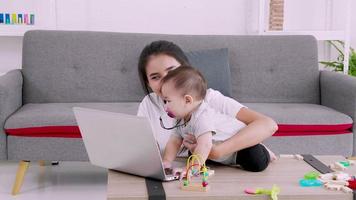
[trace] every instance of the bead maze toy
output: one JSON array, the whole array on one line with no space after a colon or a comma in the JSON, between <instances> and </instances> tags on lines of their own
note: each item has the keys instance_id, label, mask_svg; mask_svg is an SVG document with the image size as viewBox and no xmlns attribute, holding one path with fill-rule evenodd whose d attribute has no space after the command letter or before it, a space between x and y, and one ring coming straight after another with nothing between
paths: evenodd
<instances>
[{"instance_id":1,"label":"bead maze toy","mask_svg":"<svg viewBox=\"0 0 356 200\"><path fill-rule=\"evenodd\" d=\"M214 172L213 170L209 170L206 166L204 161L203 163L200 155L196 154L197 155L192 155L188 158L186 166L186 170L185 175L182 180L181 188L182 190L191 191L200 191L204 192L208 191L210 187L208 183L208 177L215 173ZM193 181L194 177L200 177L198 176L202 176L202 178L201 182L195 182Z\"/></svg>"}]
</instances>

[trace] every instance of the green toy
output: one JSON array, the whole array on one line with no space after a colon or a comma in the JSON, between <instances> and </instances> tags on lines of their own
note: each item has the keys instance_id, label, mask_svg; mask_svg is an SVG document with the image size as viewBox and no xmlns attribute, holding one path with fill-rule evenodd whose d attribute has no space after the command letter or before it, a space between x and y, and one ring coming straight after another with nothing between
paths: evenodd
<instances>
[{"instance_id":1,"label":"green toy","mask_svg":"<svg viewBox=\"0 0 356 200\"><path fill-rule=\"evenodd\" d=\"M260 188L254 189L256 190L250 189L245 189L245 193L250 194L261 194L270 195L271 200L278 200L278 195L280 192L280 188L278 186L274 185L273 186L271 190Z\"/></svg>"}]
</instances>

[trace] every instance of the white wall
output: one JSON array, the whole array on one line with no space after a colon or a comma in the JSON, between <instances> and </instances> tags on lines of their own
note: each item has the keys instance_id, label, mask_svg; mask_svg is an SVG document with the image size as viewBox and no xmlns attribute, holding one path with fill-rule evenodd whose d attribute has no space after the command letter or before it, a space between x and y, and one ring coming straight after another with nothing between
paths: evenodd
<instances>
[{"instance_id":1,"label":"white wall","mask_svg":"<svg viewBox=\"0 0 356 200\"><path fill-rule=\"evenodd\" d=\"M351 45L355 50L356 48L356 16L354 12L351 12L352 17L351 18ZM353 0L352 3L351 9L352 11L356 10L356 1Z\"/></svg>"},{"instance_id":2,"label":"white wall","mask_svg":"<svg viewBox=\"0 0 356 200\"><path fill-rule=\"evenodd\" d=\"M180 34L234 34L244 32L244 0L225 0L223 4L221 0L181 0L177 1L157 0L144 1L140 0L108 0L104 1L94 0L90 1L76 0L75 3L78 6L71 7L73 0L62 0L58 4L58 28L76 30L80 29L106 31L131 32L157 33ZM76 19L72 20L70 15L66 14L76 15Z\"/></svg>"},{"instance_id":3,"label":"white wall","mask_svg":"<svg viewBox=\"0 0 356 200\"><path fill-rule=\"evenodd\" d=\"M22 60L21 61L22 51L22 37L0 37L0 75L12 69L19 68L21 68L21 64Z\"/></svg>"},{"instance_id":4,"label":"white wall","mask_svg":"<svg viewBox=\"0 0 356 200\"><path fill-rule=\"evenodd\" d=\"M240 34L238 35L249 33L251 29L257 28L257 17L254 11L258 10L256 0L173 0L152 0L148 1L138 0L56 0L57 15L57 29L64 30L88 30L147 33L188 34L225 34L229 35ZM310 28L321 29L325 26L324 16L323 0L286 0L286 12L286 29ZM0 37L0 73L16 68L21 68L21 59L22 37L3 37ZM339 28L343 25L342 21L343 9L335 5L335 9L341 10L338 14L337 20L334 23L335 28ZM356 17L352 17L352 46L356 47ZM352 10L356 10L356 2L353 1ZM345 0L335 0L336 2Z\"/></svg>"}]
</instances>

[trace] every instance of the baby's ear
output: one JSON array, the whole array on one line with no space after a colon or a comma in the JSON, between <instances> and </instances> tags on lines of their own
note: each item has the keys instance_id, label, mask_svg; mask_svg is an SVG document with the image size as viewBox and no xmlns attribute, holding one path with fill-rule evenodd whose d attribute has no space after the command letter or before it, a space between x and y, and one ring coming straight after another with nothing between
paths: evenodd
<instances>
[{"instance_id":1,"label":"baby's ear","mask_svg":"<svg viewBox=\"0 0 356 200\"><path fill-rule=\"evenodd\" d=\"M190 95L185 95L184 98L186 103L188 104L193 103L194 100L192 96Z\"/></svg>"}]
</instances>

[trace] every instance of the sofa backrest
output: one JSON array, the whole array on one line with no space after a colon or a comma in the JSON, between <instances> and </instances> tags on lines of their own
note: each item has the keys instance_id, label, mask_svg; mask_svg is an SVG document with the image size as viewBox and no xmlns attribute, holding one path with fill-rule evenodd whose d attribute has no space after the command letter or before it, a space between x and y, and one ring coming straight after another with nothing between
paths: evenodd
<instances>
[{"instance_id":1,"label":"sofa backrest","mask_svg":"<svg viewBox=\"0 0 356 200\"><path fill-rule=\"evenodd\" d=\"M23 94L24 103L77 102L129 102L142 100L144 94L139 81L137 69L138 57L144 46L155 40L170 40L181 46L184 51L188 51L218 48L228 48L231 71L232 89L232 96L240 102L274 102L319 103L319 73L317 59L317 46L315 38L310 36L206 36L121 33L73 31L30 31L25 34L23 44L23 63L22 70L24 79Z\"/></svg>"}]
</instances>

